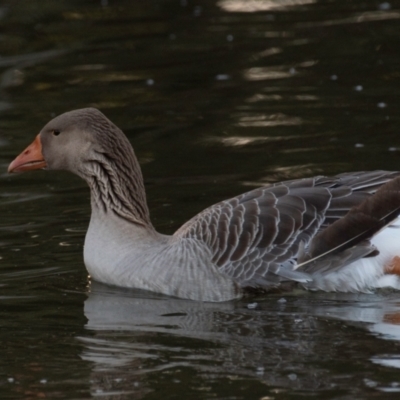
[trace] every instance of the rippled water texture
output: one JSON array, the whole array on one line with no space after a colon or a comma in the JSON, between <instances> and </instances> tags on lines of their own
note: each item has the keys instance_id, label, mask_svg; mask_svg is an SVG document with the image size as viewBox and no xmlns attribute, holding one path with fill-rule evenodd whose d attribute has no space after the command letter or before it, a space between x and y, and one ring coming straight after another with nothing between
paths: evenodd
<instances>
[{"instance_id":1,"label":"rippled water texture","mask_svg":"<svg viewBox=\"0 0 400 400\"><path fill-rule=\"evenodd\" d=\"M400 169L399 109L400 77L400 1L234 0L205 1L177 0L130 1L126 0L72 1L8 0L0 4L0 341L0 399L264 399L321 398L325 399L398 398L400 389L400 293L390 292L356 295L297 292L276 294L250 300L217 304L203 304L103 286L89 281L82 261L82 248L90 211L88 190L84 182L66 173L40 171L11 177L6 172L7 164L24 148L51 117L68 110L88 106L98 107L128 134L142 165L153 222L159 231L169 234L206 206L268 182L320 174L333 174L350 170Z\"/></svg>"}]
</instances>

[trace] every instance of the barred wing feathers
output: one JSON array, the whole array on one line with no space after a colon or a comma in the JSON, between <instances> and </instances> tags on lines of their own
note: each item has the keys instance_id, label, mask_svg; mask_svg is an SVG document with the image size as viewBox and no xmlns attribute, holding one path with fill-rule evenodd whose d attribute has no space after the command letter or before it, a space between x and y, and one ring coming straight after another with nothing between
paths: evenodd
<instances>
[{"instance_id":1,"label":"barred wing feathers","mask_svg":"<svg viewBox=\"0 0 400 400\"><path fill-rule=\"evenodd\" d=\"M351 208L359 204L377 190L380 186L394 177L396 173L381 171L341 174L333 178L319 177L288 181L259 188L216 204L206 209L184 224L174 235L176 237L195 238L205 243L211 251L213 262L226 274L232 277L243 287L277 287L282 281L289 280L304 282L313 280L307 272L293 270L298 258L308 247L314 237L332 223L344 217Z\"/></svg>"}]
</instances>

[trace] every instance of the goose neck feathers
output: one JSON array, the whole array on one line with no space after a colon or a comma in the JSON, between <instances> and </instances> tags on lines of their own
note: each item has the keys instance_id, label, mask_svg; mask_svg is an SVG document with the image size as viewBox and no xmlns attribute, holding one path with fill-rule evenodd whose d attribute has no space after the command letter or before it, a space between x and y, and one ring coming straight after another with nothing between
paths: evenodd
<instances>
[{"instance_id":1,"label":"goose neck feathers","mask_svg":"<svg viewBox=\"0 0 400 400\"><path fill-rule=\"evenodd\" d=\"M93 108L85 108L60 115L49 122L39 134L43 145L43 155L46 161L48 169L64 169L73 172L86 180L91 190L91 200L93 209L104 214L111 212L128 221L137 224L152 227L149 212L147 205L142 173L133 149L123 132L99 111Z\"/></svg>"}]
</instances>

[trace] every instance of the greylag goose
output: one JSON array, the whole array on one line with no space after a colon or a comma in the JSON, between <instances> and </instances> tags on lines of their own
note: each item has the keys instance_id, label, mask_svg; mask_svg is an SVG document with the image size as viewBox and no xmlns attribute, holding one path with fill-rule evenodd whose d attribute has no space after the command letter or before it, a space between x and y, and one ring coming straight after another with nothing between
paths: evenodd
<instances>
[{"instance_id":1,"label":"greylag goose","mask_svg":"<svg viewBox=\"0 0 400 400\"><path fill-rule=\"evenodd\" d=\"M262 291L296 284L314 290L358 292L386 286L400 289L400 229L395 229L400 205L400 173L383 171L348 173L330 177L320 176L283 182L261 187L211 206L188 221L171 236L158 233L150 221L141 169L129 141L120 129L95 108L87 108L64 113L47 123L34 140L9 166L8 172L21 172L39 169L67 170L86 180L91 190L91 216L84 246L84 261L90 275L94 280L121 287L138 288L182 298L215 302L240 298L249 291Z\"/></svg>"}]
</instances>

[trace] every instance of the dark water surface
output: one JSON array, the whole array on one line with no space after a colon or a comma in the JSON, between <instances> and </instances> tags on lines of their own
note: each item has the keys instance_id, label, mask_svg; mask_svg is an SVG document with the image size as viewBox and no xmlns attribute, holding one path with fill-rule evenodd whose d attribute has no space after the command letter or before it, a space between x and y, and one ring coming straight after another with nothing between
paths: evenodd
<instances>
[{"instance_id":1,"label":"dark water surface","mask_svg":"<svg viewBox=\"0 0 400 400\"><path fill-rule=\"evenodd\" d=\"M327 399L398 398L400 390L400 293L388 292L358 295L304 293L279 294L248 301L208 304L172 299L142 292L121 290L89 282L82 260L82 248L89 215L89 193L84 182L66 173L40 171L9 177L5 168L51 117L68 110L88 106L98 107L128 134L142 165L153 222L159 231L170 233L206 206L267 182L319 174L332 174L351 170L400 169L400 1L237 0L199 1L183 0L134 2L129 0L73 1L12 0L0 2L0 344L0 399L9 399L264 399L322 398Z\"/></svg>"}]
</instances>

